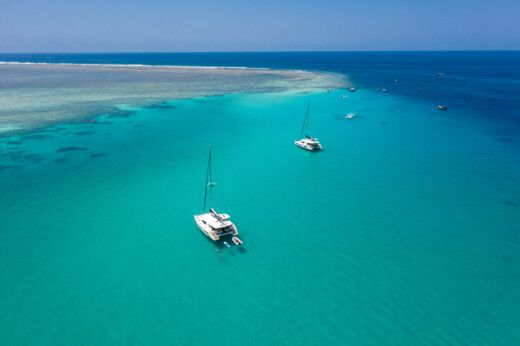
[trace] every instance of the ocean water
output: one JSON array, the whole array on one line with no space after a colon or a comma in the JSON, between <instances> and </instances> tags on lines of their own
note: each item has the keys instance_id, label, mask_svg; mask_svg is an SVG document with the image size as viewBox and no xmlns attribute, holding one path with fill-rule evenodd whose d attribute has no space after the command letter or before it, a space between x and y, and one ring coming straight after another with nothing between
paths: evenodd
<instances>
[{"instance_id":1,"label":"ocean water","mask_svg":"<svg viewBox=\"0 0 520 346\"><path fill-rule=\"evenodd\" d=\"M520 343L520 96L520 52L396 53L300 53L89 55L0 55L0 61L217 65L308 69L346 73L358 89L354 94L341 89L322 91L247 92L160 102L152 106L116 105L122 112L97 115L94 121L58 124L0 138L0 342L6 345L143 344L432 345L515 345ZM194 225L193 215L202 209L208 145L213 145L216 209L230 214L238 227L244 247L229 247L209 241ZM310 154L292 144L298 138L307 101L311 100L311 134L319 138L326 150ZM448 112L436 111L437 104L447 104ZM348 111L357 113L353 120L343 118Z\"/></svg>"}]
</instances>

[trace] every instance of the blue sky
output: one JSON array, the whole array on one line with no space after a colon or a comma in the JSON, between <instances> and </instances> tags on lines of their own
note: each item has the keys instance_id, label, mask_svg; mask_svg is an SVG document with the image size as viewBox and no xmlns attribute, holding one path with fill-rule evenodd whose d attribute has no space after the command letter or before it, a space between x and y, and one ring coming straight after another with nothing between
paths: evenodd
<instances>
[{"instance_id":1,"label":"blue sky","mask_svg":"<svg viewBox=\"0 0 520 346\"><path fill-rule=\"evenodd\" d=\"M276 1L242 0L219 1L199 0L184 1L146 0L88 0L0 0L0 52L78 52L207 51L376 50L455 50L478 49L520 49L520 0L450 0L427 1L419 0L342 0L299 0Z\"/></svg>"}]
</instances>

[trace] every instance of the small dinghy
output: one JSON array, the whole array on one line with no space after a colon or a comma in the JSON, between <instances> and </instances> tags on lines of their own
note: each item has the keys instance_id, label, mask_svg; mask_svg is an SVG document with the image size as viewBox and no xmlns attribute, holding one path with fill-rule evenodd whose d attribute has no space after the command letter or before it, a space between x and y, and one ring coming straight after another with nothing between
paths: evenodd
<instances>
[{"instance_id":1,"label":"small dinghy","mask_svg":"<svg viewBox=\"0 0 520 346\"><path fill-rule=\"evenodd\" d=\"M238 246L243 244L243 241L239 238L235 236L234 237L233 235L232 240L234 243L234 244Z\"/></svg>"},{"instance_id":2,"label":"small dinghy","mask_svg":"<svg viewBox=\"0 0 520 346\"><path fill-rule=\"evenodd\" d=\"M444 111L448 110L448 107L443 105L438 105L437 108L439 110Z\"/></svg>"},{"instance_id":3,"label":"small dinghy","mask_svg":"<svg viewBox=\"0 0 520 346\"><path fill-rule=\"evenodd\" d=\"M356 115L356 113L349 113L345 115L345 118L349 120L353 119Z\"/></svg>"},{"instance_id":4,"label":"small dinghy","mask_svg":"<svg viewBox=\"0 0 520 346\"><path fill-rule=\"evenodd\" d=\"M354 87L352 87L347 89L349 90L347 91L354 92L356 91L356 88Z\"/></svg>"},{"instance_id":5,"label":"small dinghy","mask_svg":"<svg viewBox=\"0 0 520 346\"><path fill-rule=\"evenodd\" d=\"M223 244L228 248L232 247L230 245L230 244L226 241L224 241Z\"/></svg>"}]
</instances>

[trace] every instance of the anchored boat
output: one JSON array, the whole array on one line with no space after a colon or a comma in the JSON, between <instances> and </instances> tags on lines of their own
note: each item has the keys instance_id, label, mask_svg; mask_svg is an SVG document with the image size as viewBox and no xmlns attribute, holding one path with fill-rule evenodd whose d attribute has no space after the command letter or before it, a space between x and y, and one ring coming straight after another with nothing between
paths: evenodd
<instances>
[{"instance_id":1,"label":"anchored boat","mask_svg":"<svg viewBox=\"0 0 520 346\"><path fill-rule=\"evenodd\" d=\"M312 137L307 133L309 133L310 125L309 115L310 111L310 100L308 104L304 121L301 132L301 136L303 136L305 132L305 137L299 140L295 140L295 144L301 148L310 151L319 151L323 149L321 144L317 138Z\"/></svg>"},{"instance_id":2,"label":"anchored boat","mask_svg":"<svg viewBox=\"0 0 520 346\"><path fill-rule=\"evenodd\" d=\"M212 162L211 147L210 145L207 171L204 197L203 212L202 214L194 215L194 219L199 229L207 236L214 241L217 241L223 237L230 236L238 238L238 230L234 223L230 220L230 216L227 214L217 212L212 205L212 189L215 187L216 183L212 181ZM206 212L206 205L209 198L209 210ZM239 239L241 244L243 242Z\"/></svg>"}]
</instances>

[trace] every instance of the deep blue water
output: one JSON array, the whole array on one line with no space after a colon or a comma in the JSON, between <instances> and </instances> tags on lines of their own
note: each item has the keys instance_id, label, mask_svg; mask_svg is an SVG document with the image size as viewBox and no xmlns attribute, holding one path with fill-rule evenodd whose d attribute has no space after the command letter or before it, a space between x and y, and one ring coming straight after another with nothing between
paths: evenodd
<instances>
[{"instance_id":1,"label":"deep blue water","mask_svg":"<svg viewBox=\"0 0 520 346\"><path fill-rule=\"evenodd\" d=\"M0 54L0 61L63 63L139 64L156 65L223 66L234 66L325 70L347 74L358 87L367 88L385 88L390 92L421 99L431 102L433 106L440 104L467 111L473 119L484 122L483 129L498 140L518 145L518 139L520 135L520 51L506 51L440 52L261 52L239 53L119 53L7 54Z\"/></svg>"}]
</instances>

